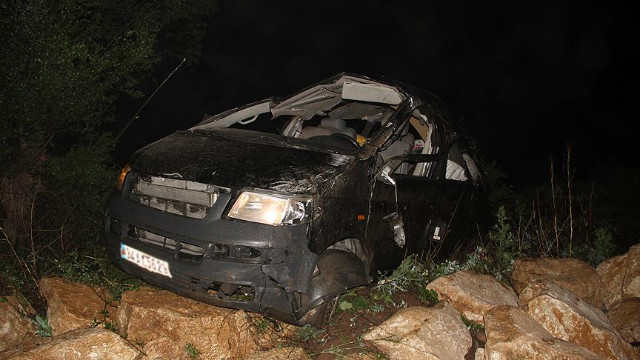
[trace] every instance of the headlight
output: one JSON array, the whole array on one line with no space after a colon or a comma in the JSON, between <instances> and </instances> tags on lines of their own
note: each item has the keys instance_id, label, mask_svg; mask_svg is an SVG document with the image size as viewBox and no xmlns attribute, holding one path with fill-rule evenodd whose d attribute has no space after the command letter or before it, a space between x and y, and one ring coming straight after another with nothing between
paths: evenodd
<instances>
[{"instance_id":1,"label":"headlight","mask_svg":"<svg viewBox=\"0 0 640 360\"><path fill-rule=\"evenodd\" d=\"M307 220L311 199L308 197L299 196L293 197L281 196L263 193L243 191L230 210L228 216L232 218L271 225L289 225L302 223Z\"/></svg>"}]
</instances>

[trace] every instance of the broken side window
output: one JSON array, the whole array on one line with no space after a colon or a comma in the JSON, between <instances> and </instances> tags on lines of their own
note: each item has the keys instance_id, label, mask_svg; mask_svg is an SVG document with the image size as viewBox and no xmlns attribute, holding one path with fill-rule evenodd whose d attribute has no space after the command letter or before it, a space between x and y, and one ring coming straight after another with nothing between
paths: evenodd
<instances>
[{"instance_id":1,"label":"broken side window","mask_svg":"<svg viewBox=\"0 0 640 360\"><path fill-rule=\"evenodd\" d=\"M465 151L466 147L463 141L459 140L456 144L453 145L449 152L447 163L445 178L450 180L463 181L472 181L475 183L479 181L479 171L474 159Z\"/></svg>"}]
</instances>

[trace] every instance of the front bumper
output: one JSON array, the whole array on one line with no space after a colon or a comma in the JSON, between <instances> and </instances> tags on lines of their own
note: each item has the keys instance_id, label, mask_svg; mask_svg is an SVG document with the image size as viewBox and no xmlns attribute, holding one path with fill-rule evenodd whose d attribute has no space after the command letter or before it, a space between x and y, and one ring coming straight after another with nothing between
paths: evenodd
<instances>
[{"instance_id":1,"label":"front bumper","mask_svg":"<svg viewBox=\"0 0 640 360\"><path fill-rule=\"evenodd\" d=\"M213 305L263 313L267 316L301 326L299 320L308 310L306 306L311 277L318 257L307 248L307 224L277 227L222 218L222 210L214 209L203 219L194 219L164 212L138 204L117 193L111 197L106 217L105 243L109 259L123 270L149 283L187 297ZM171 277L152 272L123 258L120 253L122 244L140 251L169 264ZM231 199L230 194L228 199L221 199L216 206L224 207Z\"/></svg>"}]
</instances>

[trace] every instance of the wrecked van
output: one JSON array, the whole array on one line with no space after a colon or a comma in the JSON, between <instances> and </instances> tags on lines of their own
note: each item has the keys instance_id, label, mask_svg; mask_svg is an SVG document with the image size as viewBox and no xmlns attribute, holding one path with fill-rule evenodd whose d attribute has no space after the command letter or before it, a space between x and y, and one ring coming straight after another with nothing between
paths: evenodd
<instances>
[{"instance_id":1,"label":"wrecked van","mask_svg":"<svg viewBox=\"0 0 640 360\"><path fill-rule=\"evenodd\" d=\"M137 151L119 176L117 191L110 197L106 214L106 246L110 259L125 271L161 288L213 305L248 310L296 325L311 324L322 327L337 297L347 289L368 284L378 271L395 267L409 254L447 252L481 232L486 212L481 174L463 136L454 128L440 100L429 92L397 83L384 82L353 74L340 74L283 99L271 98L208 117L188 130L176 132Z\"/></svg>"}]
</instances>

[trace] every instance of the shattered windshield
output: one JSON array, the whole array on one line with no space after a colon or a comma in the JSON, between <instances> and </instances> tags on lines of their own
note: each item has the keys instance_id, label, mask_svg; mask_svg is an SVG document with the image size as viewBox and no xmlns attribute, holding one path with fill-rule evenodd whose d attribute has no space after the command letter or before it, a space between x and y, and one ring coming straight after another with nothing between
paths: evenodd
<instances>
[{"instance_id":1,"label":"shattered windshield","mask_svg":"<svg viewBox=\"0 0 640 360\"><path fill-rule=\"evenodd\" d=\"M404 97L395 87L376 82L367 78L341 74L333 79L306 89L284 100L272 98L250 104L244 107L234 109L206 119L191 130L197 131L227 128L265 133L278 134L288 141L294 140L319 146L359 149L370 138L374 136L381 125L388 121Z\"/></svg>"},{"instance_id":2,"label":"shattered windshield","mask_svg":"<svg viewBox=\"0 0 640 360\"><path fill-rule=\"evenodd\" d=\"M270 112L258 114L246 119L233 122L226 127L195 127L193 131L208 133L213 130L230 129L272 134L276 134L284 138L289 142L300 144L307 144L316 147L345 150L343 149L357 150L365 143L367 138L373 136L381 126L380 116L364 116L360 113L347 113L343 109L331 111L327 114L319 114L307 119L297 115L281 115L273 118ZM353 117L354 114L359 118L341 118L336 116Z\"/></svg>"}]
</instances>

